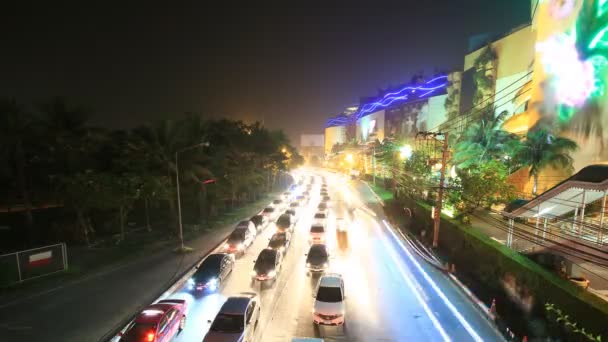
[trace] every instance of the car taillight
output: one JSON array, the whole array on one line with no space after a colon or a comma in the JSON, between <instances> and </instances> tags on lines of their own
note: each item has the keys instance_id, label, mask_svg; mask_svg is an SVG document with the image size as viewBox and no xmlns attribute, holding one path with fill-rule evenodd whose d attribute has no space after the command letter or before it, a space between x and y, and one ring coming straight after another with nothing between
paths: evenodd
<instances>
[{"instance_id":1,"label":"car taillight","mask_svg":"<svg viewBox=\"0 0 608 342\"><path fill-rule=\"evenodd\" d=\"M155 332L148 332L146 336L146 341L149 342L153 342L155 338Z\"/></svg>"}]
</instances>

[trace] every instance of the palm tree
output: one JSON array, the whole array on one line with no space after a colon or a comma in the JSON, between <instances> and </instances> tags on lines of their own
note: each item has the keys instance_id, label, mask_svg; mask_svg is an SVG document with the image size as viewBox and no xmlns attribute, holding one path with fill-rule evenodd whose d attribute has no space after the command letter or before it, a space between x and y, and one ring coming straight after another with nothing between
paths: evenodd
<instances>
[{"instance_id":1,"label":"palm tree","mask_svg":"<svg viewBox=\"0 0 608 342\"><path fill-rule=\"evenodd\" d=\"M491 160L502 159L516 149L518 142L517 136L502 129L502 125L508 113L505 111L496 116L494 114L494 109L490 109L481 113L481 117L474 123L469 126L462 135L455 147L455 151L453 161L457 167L462 169Z\"/></svg>"},{"instance_id":2,"label":"palm tree","mask_svg":"<svg viewBox=\"0 0 608 342\"><path fill-rule=\"evenodd\" d=\"M17 188L23 202L24 207L26 234L28 240L33 226L32 204L30 189L28 185L28 154L26 148L26 139L31 136L32 127L35 125L35 118L13 99L0 99L0 150L5 160L12 160L11 171L17 182Z\"/></svg>"},{"instance_id":3,"label":"palm tree","mask_svg":"<svg viewBox=\"0 0 608 342\"><path fill-rule=\"evenodd\" d=\"M538 188L538 178L541 171L547 167L561 167L570 173L573 171L573 159L569 154L578 148L576 142L564 137L557 137L553 135L544 128L538 128L529 131L522 143L516 156L516 160L523 165L529 167L529 176L534 178L533 193L536 196Z\"/></svg>"}]
</instances>

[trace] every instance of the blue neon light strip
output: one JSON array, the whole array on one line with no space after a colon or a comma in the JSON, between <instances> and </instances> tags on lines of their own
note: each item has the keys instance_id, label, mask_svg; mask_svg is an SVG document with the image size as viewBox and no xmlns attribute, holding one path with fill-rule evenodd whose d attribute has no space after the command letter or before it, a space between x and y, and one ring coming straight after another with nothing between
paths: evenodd
<instances>
[{"instance_id":1,"label":"blue neon light strip","mask_svg":"<svg viewBox=\"0 0 608 342\"><path fill-rule=\"evenodd\" d=\"M412 99L412 100L424 98L425 97L440 89L445 89L447 86L447 76L443 75L434 78L417 87L407 86L398 91L385 94L381 100L364 105L356 115L357 120L368 114L373 112L380 108L385 108L397 101ZM415 94L416 91L426 91L422 94ZM410 94L400 95L409 90Z\"/></svg>"}]
</instances>

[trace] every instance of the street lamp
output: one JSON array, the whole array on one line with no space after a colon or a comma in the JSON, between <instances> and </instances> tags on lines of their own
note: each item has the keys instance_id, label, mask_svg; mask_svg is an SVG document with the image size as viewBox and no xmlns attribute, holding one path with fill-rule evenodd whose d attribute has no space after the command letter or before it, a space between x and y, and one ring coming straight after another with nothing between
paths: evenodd
<instances>
[{"instance_id":1,"label":"street lamp","mask_svg":"<svg viewBox=\"0 0 608 342\"><path fill-rule=\"evenodd\" d=\"M200 147L204 146L206 147L210 145L209 142L203 142L198 144L187 147L184 148L175 152L176 179L177 192L178 214L179 228L180 250L182 253L185 249L183 235L183 230L181 208L180 185L179 178L178 155L183 152L189 150Z\"/></svg>"},{"instance_id":2,"label":"street lamp","mask_svg":"<svg viewBox=\"0 0 608 342\"><path fill-rule=\"evenodd\" d=\"M399 155L400 159L409 159L412 155L413 151L411 146L409 145L405 145L399 148Z\"/></svg>"},{"instance_id":3,"label":"street lamp","mask_svg":"<svg viewBox=\"0 0 608 342\"><path fill-rule=\"evenodd\" d=\"M345 158L347 162L351 163L351 165L354 161L354 159L353 154L349 154L351 153L347 154Z\"/></svg>"}]
</instances>

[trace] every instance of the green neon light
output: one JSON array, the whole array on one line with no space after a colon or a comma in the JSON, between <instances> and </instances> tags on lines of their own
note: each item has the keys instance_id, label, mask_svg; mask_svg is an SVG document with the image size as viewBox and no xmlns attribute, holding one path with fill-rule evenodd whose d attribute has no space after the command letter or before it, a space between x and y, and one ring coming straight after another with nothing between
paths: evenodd
<instances>
[{"instance_id":1,"label":"green neon light","mask_svg":"<svg viewBox=\"0 0 608 342\"><path fill-rule=\"evenodd\" d=\"M597 17L601 17L602 15L608 11L608 0L597 0Z\"/></svg>"},{"instance_id":2,"label":"green neon light","mask_svg":"<svg viewBox=\"0 0 608 342\"><path fill-rule=\"evenodd\" d=\"M593 55L587 59L593 65L594 71L594 88L591 94L592 97L596 97L603 96L605 93L604 75L605 75L608 65L608 59L601 55Z\"/></svg>"},{"instance_id":3,"label":"green neon light","mask_svg":"<svg viewBox=\"0 0 608 342\"><path fill-rule=\"evenodd\" d=\"M587 48L591 50L596 48L599 43L601 47L608 47L608 42L604 38L605 33L608 31L608 26L607 26L598 31L594 36L594 37L589 44Z\"/></svg>"}]
</instances>

